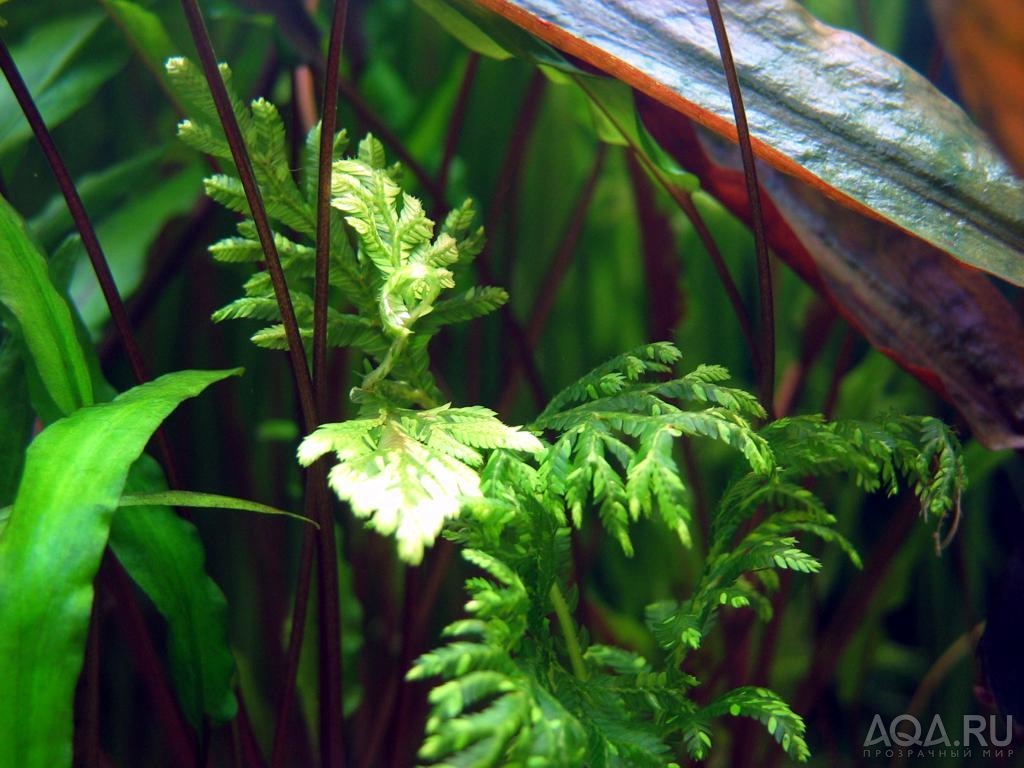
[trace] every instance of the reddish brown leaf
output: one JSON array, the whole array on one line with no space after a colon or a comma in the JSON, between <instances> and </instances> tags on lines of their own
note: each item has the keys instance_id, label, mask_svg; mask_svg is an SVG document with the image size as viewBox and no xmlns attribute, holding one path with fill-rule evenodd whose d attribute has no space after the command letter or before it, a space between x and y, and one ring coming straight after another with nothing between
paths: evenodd
<instances>
[{"instance_id":1,"label":"reddish brown leaf","mask_svg":"<svg viewBox=\"0 0 1024 768\"><path fill-rule=\"evenodd\" d=\"M911 68L857 36L816 22L795 0L729 0L722 4L757 156L774 168L800 179L845 206L910 232L962 261L1024 286L1024 189L979 130L960 109ZM731 105L705 0L446 0L487 26L483 8L493 12L560 50L624 82L671 109L717 133L735 140Z\"/></svg>"},{"instance_id":2,"label":"reddish brown leaf","mask_svg":"<svg viewBox=\"0 0 1024 768\"><path fill-rule=\"evenodd\" d=\"M1015 310L983 273L959 265L940 250L901 231L836 203L809 185L762 164L759 171L764 197L767 236L772 249L808 282L831 301L838 311L876 347L956 405L978 439L991 449L1024 447L1024 326ZM737 149L649 98L640 97L639 110L649 131L683 166L699 176L703 187L744 220L750 219L743 177Z\"/></svg>"},{"instance_id":3,"label":"reddish brown leaf","mask_svg":"<svg viewBox=\"0 0 1024 768\"><path fill-rule=\"evenodd\" d=\"M1019 175L1024 176L1024 85L1024 4L1018 0L932 0L931 5L946 53L952 64L963 99L981 124L988 129Z\"/></svg>"}]
</instances>

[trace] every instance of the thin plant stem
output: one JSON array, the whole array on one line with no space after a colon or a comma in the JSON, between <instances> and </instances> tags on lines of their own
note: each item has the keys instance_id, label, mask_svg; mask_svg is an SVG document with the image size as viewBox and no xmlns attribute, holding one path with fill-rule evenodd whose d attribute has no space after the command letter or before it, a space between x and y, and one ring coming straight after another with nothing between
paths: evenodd
<instances>
[{"instance_id":1,"label":"thin plant stem","mask_svg":"<svg viewBox=\"0 0 1024 768\"><path fill-rule=\"evenodd\" d=\"M81 722L77 724L74 736L74 748L75 764L87 768L98 768L100 751L100 682L101 626L102 618L98 600L94 599L91 612L86 643L83 674L79 681L77 709L81 714Z\"/></svg>"},{"instance_id":2,"label":"thin plant stem","mask_svg":"<svg viewBox=\"0 0 1024 768\"><path fill-rule=\"evenodd\" d=\"M130 578L109 550L105 556L99 575L100 581L116 602L119 610L112 614L133 654L138 673L148 694L155 721L160 724L167 741L169 763L182 768L195 768L199 765L196 741L167 678L146 627L144 618L136 600Z\"/></svg>"},{"instance_id":3,"label":"thin plant stem","mask_svg":"<svg viewBox=\"0 0 1024 768\"><path fill-rule=\"evenodd\" d=\"M335 0L330 31L323 93L317 181L313 343L313 383L317 413L325 413L327 409L328 385L327 321L330 265L331 219L330 200L334 142L337 121L338 82L348 5L347 0ZM321 621L320 631L321 663L327 665L326 675L322 675L320 735L323 768L344 765L344 715L343 706L344 672L341 654L342 638L336 543L326 491L327 459L320 459L308 474L312 488L306 489L322 511L321 524L327 527L318 536L318 597Z\"/></svg>"},{"instance_id":4,"label":"thin plant stem","mask_svg":"<svg viewBox=\"0 0 1024 768\"><path fill-rule=\"evenodd\" d=\"M458 141L469 100L469 96L479 67L480 55L472 51L468 56L459 90L448 126L441 163L438 171L436 183L439 191L443 196L446 192L452 163L458 145ZM443 198L435 201L435 206L442 208L445 202Z\"/></svg>"},{"instance_id":5,"label":"thin plant stem","mask_svg":"<svg viewBox=\"0 0 1024 768\"><path fill-rule=\"evenodd\" d=\"M197 0L180 0L216 108L249 206L255 228L265 256L267 268L279 306L304 426L309 433L317 426L315 403L311 379L293 306L270 225L246 146L217 63L217 59Z\"/></svg>"},{"instance_id":6,"label":"thin plant stem","mask_svg":"<svg viewBox=\"0 0 1024 768\"><path fill-rule=\"evenodd\" d=\"M513 208L513 191L518 185L523 165L523 160L542 101L546 80L539 70L534 70L519 109L517 119L511 130L509 143L498 176L498 182L491 199L490 209L485 222L485 231L490 238L498 233L499 216L508 216ZM504 267L495 272L491 261L492 249L486 247L475 259L481 274L490 274L489 283L500 277L502 282L508 281L507 259ZM540 406L545 402L540 396L544 392L535 361L532 357L526 360L526 367L534 398ZM468 345L469 359L478 359L483 345L483 325L477 321L471 328ZM474 365L467 374L467 396L471 402L478 402L480 398L480 370ZM506 236L502 242L509 253L514 250L510 237ZM503 307L501 313L511 312ZM503 324L509 322L501 318Z\"/></svg>"},{"instance_id":7,"label":"thin plant stem","mask_svg":"<svg viewBox=\"0 0 1024 768\"><path fill-rule=\"evenodd\" d=\"M588 677L587 671L584 665L581 648L573 624L569 607L560 588L557 583L553 583L549 591L549 596L566 645L566 649L574 675L578 680L585 681Z\"/></svg>"},{"instance_id":8,"label":"thin plant stem","mask_svg":"<svg viewBox=\"0 0 1024 768\"><path fill-rule=\"evenodd\" d=\"M303 530L296 591L293 605L284 672L284 681L277 713L271 757L271 768L283 768L288 762L289 729L291 725L299 664L301 655L312 580L312 566L315 555L315 532L308 526Z\"/></svg>"},{"instance_id":9,"label":"thin plant stem","mask_svg":"<svg viewBox=\"0 0 1024 768\"><path fill-rule=\"evenodd\" d=\"M319 423L312 379L306 360L297 321L273 235L245 143L217 64L216 55L196 0L181 0L181 4L246 196L278 304L288 344L288 350L305 432L311 433ZM333 522L326 494L322 490L326 472L318 464L309 469L306 509L321 524L317 539L320 628L320 684L321 760L323 768L337 768L344 765L341 700L342 662L340 644L340 605Z\"/></svg>"},{"instance_id":10,"label":"thin plant stem","mask_svg":"<svg viewBox=\"0 0 1024 768\"><path fill-rule=\"evenodd\" d=\"M638 161L672 199L689 220L711 260L738 322L755 371L762 370L761 354L749 315L746 310L741 296L715 240L693 201L692 195L672 184L650 159L640 146L636 144L614 114L608 110L587 86L584 78L577 76L574 81L616 129L628 143Z\"/></svg>"},{"instance_id":11,"label":"thin plant stem","mask_svg":"<svg viewBox=\"0 0 1024 768\"><path fill-rule=\"evenodd\" d=\"M141 384L149 380L141 350L137 342L126 310L94 228L67 167L5 43L0 38L0 67L25 116L57 182L82 241L137 383ZM164 429L160 426L153 437L166 472L169 485L173 488L181 487L175 462Z\"/></svg>"},{"instance_id":12,"label":"thin plant stem","mask_svg":"<svg viewBox=\"0 0 1024 768\"><path fill-rule=\"evenodd\" d=\"M435 202L440 205L444 198L444 191L438 185L436 181L415 158L394 131L390 129L358 92L355 86L342 76L339 80L339 92L354 110L356 114L383 143L392 149L401 161L404 167L410 171Z\"/></svg>"},{"instance_id":13,"label":"thin plant stem","mask_svg":"<svg viewBox=\"0 0 1024 768\"><path fill-rule=\"evenodd\" d=\"M774 301L771 265L768 249L758 181L751 139L744 109L740 84L718 0L707 0L707 5L714 29L732 103L751 212L757 262L760 316L759 357L759 396L770 417L774 402L775 349L775 334Z\"/></svg>"}]
</instances>

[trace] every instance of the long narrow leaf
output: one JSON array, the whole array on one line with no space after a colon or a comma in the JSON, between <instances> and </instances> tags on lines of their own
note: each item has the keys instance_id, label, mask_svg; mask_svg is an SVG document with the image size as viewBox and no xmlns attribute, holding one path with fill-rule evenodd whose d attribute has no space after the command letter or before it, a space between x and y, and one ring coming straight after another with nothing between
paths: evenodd
<instances>
[{"instance_id":1,"label":"long narrow leaf","mask_svg":"<svg viewBox=\"0 0 1024 768\"><path fill-rule=\"evenodd\" d=\"M126 392L110 403L84 408L46 428L28 448L24 471L12 513L0 541L0 684L0 765L28 768L59 768L70 765L73 693L82 662L93 591L92 585L129 470L160 423L184 400L197 395L210 384L240 372L236 371L185 371L167 375Z\"/></svg>"},{"instance_id":2,"label":"long narrow leaf","mask_svg":"<svg viewBox=\"0 0 1024 768\"><path fill-rule=\"evenodd\" d=\"M13 314L22 338L46 390L61 413L67 415L79 408L93 403L93 391L84 355L76 336L70 310L50 280L44 258L29 238L23 221L14 209L0 196L0 302Z\"/></svg>"}]
</instances>

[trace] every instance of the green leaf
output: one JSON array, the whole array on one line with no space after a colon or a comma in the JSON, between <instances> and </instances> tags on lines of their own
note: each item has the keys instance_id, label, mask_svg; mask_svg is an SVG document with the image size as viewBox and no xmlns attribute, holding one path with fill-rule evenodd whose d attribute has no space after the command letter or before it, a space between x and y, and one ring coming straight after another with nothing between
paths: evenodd
<instances>
[{"instance_id":1,"label":"green leaf","mask_svg":"<svg viewBox=\"0 0 1024 768\"><path fill-rule=\"evenodd\" d=\"M124 493L119 502L119 508L165 506L245 511L274 516L284 516L307 523L319 528L319 524L315 521L303 516L260 503L223 495L190 491L155 491L144 493Z\"/></svg>"},{"instance_id":2,"label":"green leaf","mask_svg":"<svg viewBox=\"0 0 1024 768\"><path fill-rule=\"evenodd\" d=\"M130 297L140 283L145 271L149 249L169 219L185 214L193 208L202 178L202 171L193 164L142 193L134 195L110 215L96 224L96 233L102 245L122 298ZM109 318L108 308L97 283L91 265L85 257L84 249L76 235L71 246L76 265L69 291L87 328L96 335Z\"/></svg>"},{"instance_id":3,"label":"green leaf","mask_svg":"<svg viewBox=\"0 0 1024 768\"><path fill-rule=\"evenodd\" d=\"M60 768L71 763L72 706L75 683L82 665L86 632L92 603L92 584L107 540L109 528L131 465L137 460L156 428L181 401L197 395L211 384L241 371L185 371L167 375L128 391L111 402L82 409L54 423L37 436L27 451L25 468L9 521L0 541L0 656L4 661L4 694L0 699L0 764L28 768Z\"/></svg>"},{"instance_id":4,"label":"green leaf","mask_svg":"<svg viewBox=\"0 0 1024 768\"><path fill-rule=\"evenodd\" d=\"M93 402L93 391L84 355L76 335L70 310L50 280L44 258L29 239L24 223L17 213L4 199L0 197L0 301L14 316L17 328L47 392L60 411L66 415Z\"/></svg>"},{"instance_id":5,"label":"green leaf","mask_svg":"<svg viewBox=\"0 0 1024 768\"><path fill-rule=\"evenodd\" d=\"M216 721L225 721L234 717L237 707L232 687L235 666L228 639L227 603L222 592L205 572L203 547L194 525L181 518L169 507L154 505L117 512L110 530L110 546L130 576L146 594L167 622L170 664L183 711L192 724L198 726L205 714ZM141 491L165 487L162 470L149 456L142 456L131 468L125 489ZM118 505L124 506L124 495ZM143 496L162 496L158 493Z\"/></svg>"},{"instance_id":6,"label":"green leaf","mask_svg":"<svg viewBox=\"0 0 1024 768\"><path fill-rule=\"evenodd\" d=\"M722 5L756 153L768 164L811 185L853 209L868 210L971 265L1024 286L1024 188L977 126L952 102L913 69L856 35L827 27L813 19L795 0L750 0ZM477 0L477 4L496 12L540 38L652 96L663 105L723 135L734 136L732 107L705 1L687 0L673 4L670 16L659 3L619 3L612 0ZM466 0L450 0L457 7Z\"/></svg>"},{"instance_id":7,"label":"green leaf","mask_svg":"<svg viewBox=\"0 0 1024 768\"><path fill-rule=\"evenodd\" d=\"M121 29L132 45L143 58L148 67L160 76L164 78L164 62L178 51L178 47L172 41L158 16L135 3L124 0L100 0L107 13Z\"/></svg>"},{"instance_id":8,"label":"green leaf","mask_svg":"<svg viewBox=\"0 0 1024 768\"><path fill-rule=\"evenodd\" d=\"M127 60L125 52L117 46L105 46L88 59L84 58L71 66L71 62L95 33L103 19L102 15L90 13L84 15L62 18L35 29L18 45L13 47L11 53L34 100L47 125L52 128L91 101L98 88L124 66ZM10 90L6 86L0 89L0 156L31 136L31 130Z\"/></svg>"}]
</instances>

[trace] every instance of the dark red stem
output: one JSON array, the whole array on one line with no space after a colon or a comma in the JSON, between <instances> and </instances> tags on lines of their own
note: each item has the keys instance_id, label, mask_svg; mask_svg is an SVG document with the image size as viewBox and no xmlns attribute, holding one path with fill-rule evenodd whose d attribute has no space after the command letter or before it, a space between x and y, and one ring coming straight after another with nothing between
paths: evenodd
<instances>
[{"instance_id":1,"label":"dark red stem","mask_svg":"<svg viewBox=\"0 0 1024 768\"><path fill-rule=\"evenodd\" d=\"M759 378L759 395L762 403L771 415L774 400L775 350L775 336L774 303L771 266L767 243L759 188L750 134L744 109L740 84L718 0L706 0L713 25L728 86L733 109L750 205L757 260L757 270L760 301Z\"/></svg>"}]
</instances>

